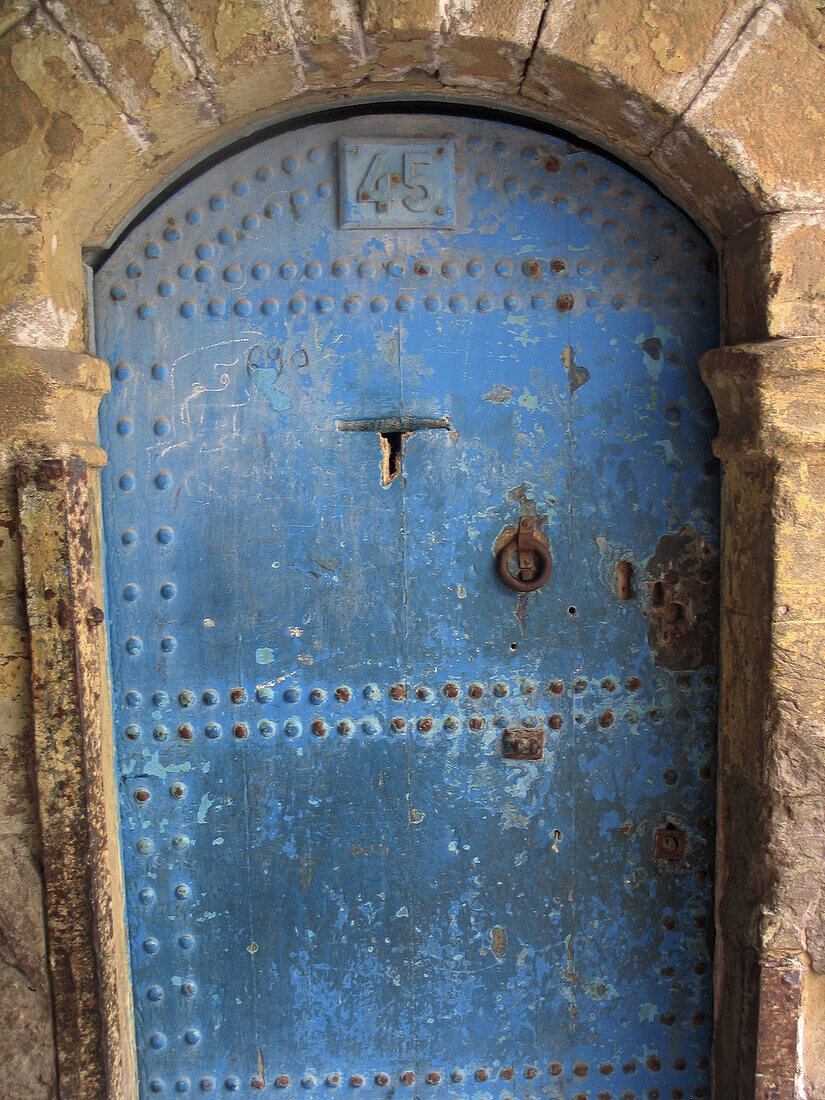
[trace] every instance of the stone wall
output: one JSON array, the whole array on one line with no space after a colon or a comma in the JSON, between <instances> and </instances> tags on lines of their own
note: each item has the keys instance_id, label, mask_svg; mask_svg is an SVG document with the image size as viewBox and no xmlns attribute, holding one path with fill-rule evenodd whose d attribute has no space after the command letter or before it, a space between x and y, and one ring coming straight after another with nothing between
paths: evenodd
<instances>
[{"instance_id":1,"label":"stone wall","mask_svg":"<svg viewBox=\"0 0 825 1100\"><path fill-rule=\"evenodd\" d=\"M95 412L103 381L90 356L84 249L102 245L156 186L241 130L332 103L410 98L467 101L522 111L585 136L625 160L677 201L711 236L723 257L726 343L705 365L723 425L718 449L726 468L723 694L720 740L720 821L716 1054L718 1098L825 1096L825 722L822 655L825 651L825 480L822 461L825 388L825 5L819 0L262 0L6 0L0 7L0 736L0 1041L4 1097L46 1098L60 1096L132 1095L127 1055L113 1071L112 1048L128 1032L127 1003L122 997L122 946L94 895L70 932L86 945L94 980L106 989L81 1030L99 1064L85 1079L60 1035L73 1001L58 965L65 925L54 865L59 859L60 792L48 767L50 721L37 690L39 661L51 676L67 660L78 692L101 690L43 608L43 578L59 549L28 539L24 588L18 487L38 483L29 465L79 457L93 467L105 459L95 446ZM105 743L105 728L80 707L76 735L88 749ZM89 841L93 867L104 865L111 823L104 813ZM81 895L118 888L105 875L85 876L81 853L75 869ZM99 584L99 556L91 552L91 585Z\"/></svg>"}]
</instances>

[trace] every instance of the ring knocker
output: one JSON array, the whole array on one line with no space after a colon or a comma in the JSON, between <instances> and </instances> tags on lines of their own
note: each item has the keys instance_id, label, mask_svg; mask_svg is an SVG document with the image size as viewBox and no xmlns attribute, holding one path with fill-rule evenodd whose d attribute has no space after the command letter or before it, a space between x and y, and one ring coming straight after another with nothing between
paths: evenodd
<instances>
[{"instance_id":1,"label":"ring knocker","mask_svg":"<svg viewBox=\"0 0 825 1100\"><path fill-rule=\"evenodd\" d=\"M552 570L552 558L549 548L535 537L534 519L524 516L519 522L517 534L501 548L497 556L497 566L499 575L506 585L520 592L535 591L546 583ZM512 559L517 556L519 565L515 573L511 568Z\"/></svg>"}]
</instances>

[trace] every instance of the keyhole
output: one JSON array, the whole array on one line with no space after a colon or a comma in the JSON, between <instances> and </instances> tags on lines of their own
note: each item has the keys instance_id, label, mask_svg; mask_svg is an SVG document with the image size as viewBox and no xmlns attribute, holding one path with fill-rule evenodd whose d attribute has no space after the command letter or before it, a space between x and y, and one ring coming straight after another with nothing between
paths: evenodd
<instances>
[{"instance_id":1,"label":"keyhole","mask_svg":"<svg viewBox=\"0 0 825 1100\"><path fill-rule=\"evenodd\" d=\"M405 437L414 432L439 429L448 430L452 427L448 417L436 418L400 416L385 416L366 420L350 421L338 420L336 426L339 431L373 431L378 434L381 451L381 484L386 487L401 475Z\"/></svg>"},{"instance_id":2,"label":"keyhole","mask_svg":"<svg viewBox=\"0 0 825 1100\"><path fill-rule=\"evenodd\" d=\"M380 442L382 459L381 467L382 485L387 486L402 473L402 462L404 441L406 433L398 431L385 431L378 433Z\"/></svg>"}]
</instances>

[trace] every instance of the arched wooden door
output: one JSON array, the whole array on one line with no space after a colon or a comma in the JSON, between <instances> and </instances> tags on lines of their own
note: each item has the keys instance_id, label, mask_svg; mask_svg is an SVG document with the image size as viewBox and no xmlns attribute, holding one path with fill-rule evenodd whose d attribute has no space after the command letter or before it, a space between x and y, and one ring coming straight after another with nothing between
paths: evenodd
<instances>
[{"instance_id":1,"label":"arched wooden door","mask_svg":"<svg viewBox=\"0 0 825 1100\"><path fill-rule=\"evenodd\" d=\"M97 350L113 364L112 390L101 411L109 639L138 1052L143 1095L208 1092L469 1097L697 1098L709 1095L718 496L713 409L697 372L700 352L717 343L715 256L695 226L644 181L593 152L514 124L461 116L374 114L322 122L273 136L210 167L133 228L96 273Z\"/></svg>"}]
</instances>

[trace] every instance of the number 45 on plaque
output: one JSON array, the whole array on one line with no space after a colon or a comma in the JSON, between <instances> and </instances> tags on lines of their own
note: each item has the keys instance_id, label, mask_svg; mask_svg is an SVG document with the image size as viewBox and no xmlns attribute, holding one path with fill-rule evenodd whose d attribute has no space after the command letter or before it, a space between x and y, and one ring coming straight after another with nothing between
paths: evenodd
<instances>
[{"instance_id":1,"label":"number 45 on plaque","mask_svg":"<svg viewBox=\"0 0 825 1100\"><path fill-rule=\"evenodd\" d=\"M340 228L455 228L455 147L453 138L405 141L351 138L339 142L340 194Z\"/></svg>"}]
</instances>

